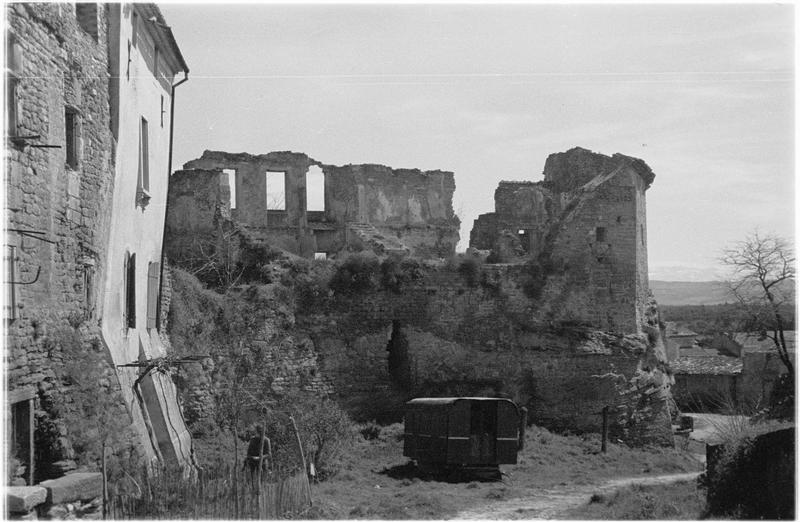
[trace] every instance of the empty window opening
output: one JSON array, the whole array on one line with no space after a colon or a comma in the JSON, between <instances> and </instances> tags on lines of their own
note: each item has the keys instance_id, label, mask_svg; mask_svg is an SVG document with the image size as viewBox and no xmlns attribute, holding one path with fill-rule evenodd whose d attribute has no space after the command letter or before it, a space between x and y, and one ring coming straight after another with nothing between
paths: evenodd
<instances>
[{"instance_id":1,"label":"empty window opening","mask_svg":"<svg viewBox=\"0 0 800 522\"><path fill-rule=\"evenodd\" d=\"M285 172L273 171L266 171L266 206L267 210L286 210L285 183Z\"/></svg>"},{"instance_id":2,"label":"empty window opening","mask_svg":"<svg viewBox=\"0 0 800 522\"><path fill-rule=\"evenodd\" d=\"M317 260L326 260L327 258L327 253L325 252L315 252L314 255L314 259Z\"/></svg>"},{"instance_id":3,"label":"empty window opening","mask_svg":"<svg viewBox=\"0 0 800 522\"><path fill-rule=\"evenodd\" d=\"M229 187L230 195L230 209L236 209L237 207L236 176L236 169L222 169L223 173L227 174L227 182Z\"/></svg>"},{"instance_id":4,"label":"empty window opening","mask_svg":"<svg viewBox=\"0 0 800 522\"><path fill-rule=\"evenodd\" d=\"M643 224L640 224L640 229L641 243L644 247L645 243L645 234L643 226Z\"/></svg>"},{"instance_id":5,"label":"empty window opening","mask_svg":"<svg viewBox=\"0 0 800 522\"><path fill-rule=\"evenodd\" d=\"M126 258L124 270L125 276L125 324L126 328L136 328L136 308L135 285L135 254L128 254Z\"/></svg>"},{"instance_id":6,"label":"empty window opening","mask_svg":"<svg viewBox=\"0 0 800 522\"><path fill-rule=\"evenodd\" d=\"M66 164L73 170L78 168L79 159L79 155L78 151L79 145L78 114L73 108L65 108L65 124L66 158Z\"/></svg>"},{"instance_id":7,"label":"empty window opening","mask_svg":"<svg viewBox=\"0 0 800 522\"><path fill-rule=\"evenodd\" d=\"M306 175L306 179L307 211L325 211L325 176L322 170L319 166L315 165L310 167Z\"/></svg>"},{"instance_id":8,"label":"empty window opening","mask_svg":"<svg viewBox=\"0 0 800 522\"><path fill-rule=\"evenodd\" d=\"M411 362L409 354L409 342L398 321L393 321L390 339L387 345L387 366L388 372L393 382L402 390L407 392L413 389L414 379L411 367Z\"/></svg>"},{"instance_id":9,"label":"empty window opening","mask_svg":"<svg viewBox=\"0 0 800 522\"><path fill-rule=\"evenodd\" d=\"M523 249L526 253L530 252L531 244L531 234L529 230L523 229L518 229L518 236L521 245Z\"/></svg>"},{"instance_id":10,"label":"empty window opening","mask_svg":"<svg viewBox=\"0 0 800 522\"><path fill-rule=\"evenodd\" d=\"M623 223L622 222L622 216L617 216L616 221L619 224Z\"/></svg>"},{"instance_id":11,"label":"empty window opening","mask_svg":"<svg viewBox=\"0 0 800 522\"><path fill-rule=\"evenodd\" d=\"M82 3L80 2L75 4L75 12L78 24L84 31L91 35L94 40L98 39L98 3Z\"/></svg>"},{"instance_id":12,"label":"empty window opening","mask_svg":"<svg viewBox=\"0 0 800 522\"><path fill-rule=\"evenodd\" d=\"M33 398L21 400L11 404L10 427L10 445L11 467L8 471L13 485L25 484L34 485L34 471L35 453L34 446L35 442L34 433L35 428ZM17 480L20 483L14 484Z\"/></svg>"},{"instance_id":13,"label":"empty window opening","mask_svg":"<svg viewBox=\"0 0 800 522\"><path fill-rule=\"evenodd\" d=\"M605 227L596 227L595 234L595 238L596 242L601 243L606 242L607 238L606 237L606 231Z\"/></svg>"}]
</instances>

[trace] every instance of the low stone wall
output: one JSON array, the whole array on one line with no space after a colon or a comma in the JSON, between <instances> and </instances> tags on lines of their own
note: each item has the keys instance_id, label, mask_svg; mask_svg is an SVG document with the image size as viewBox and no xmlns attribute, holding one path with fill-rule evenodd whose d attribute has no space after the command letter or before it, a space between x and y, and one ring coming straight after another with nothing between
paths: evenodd
<instances>
[{"instance_id":1,"label":"low stone wall","mask_svg":"<svg viewBox=\"0 0 800 522\"><path fill-rule=\"evenodd\" d=\"M763 434L753 438L747 444L740 440L735 447L729 445L709 446L707 456L707 499L709 515L725 517L733 515L737 518L748 519L795 519L795 427Z\"/></svg>"},{"instance_id":2,"label":"low stone wall","mask_svg":"<svg viewBox=\"0 0 800 522\"><path fill-rule=\"evenodd\" d=\"M72 473L56 479L44 481L34 486L6 487L7 515L9 519L35 520L40 519L102 519L102 488L103 482L101 473Z\"/></svg>"}]
</instances>

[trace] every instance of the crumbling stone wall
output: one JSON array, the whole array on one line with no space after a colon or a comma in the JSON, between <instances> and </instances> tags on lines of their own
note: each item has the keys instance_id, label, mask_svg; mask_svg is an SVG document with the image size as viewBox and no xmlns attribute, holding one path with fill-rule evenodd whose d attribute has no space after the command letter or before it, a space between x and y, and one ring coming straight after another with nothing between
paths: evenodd
<instances>
[{"instance_id":1,"label":"crumbling stone wall","mask_svg":"<svg viewBox=\"0 0 800 522\"><path fill-rule=\"evenodd\" d=\"M108 203L113 192L112 139L109 127L107 29L106 5L97 3L96 36L81 28L70 4L40 3L19 3L6 6L10 31L17 43L22 56L18 85L18 125L7 145L7 242L14 247L14 281L25 284L13 284L6 274L6 290L14 293L15 307L8 310L6 371L9 394L35 393L36 447L39 469L35 471L35 481L48 476L46 464L74 458L69 432L61 420L78 416L77 399L69 393L70 381L64 376L67 363L76 356L75 350L104 352L97 321L100 316L106 252L111 209ZM120 423L120 435L129 436L127 444L137 445L135 435L123 429L132 422L118 394L119 385L108 358L101 358L96 395L116 397L114 418ZM67 165L65 112L68 108L76 113L76 164ZM37 145L52 145L58 148L41 148Z\"/></svg>"},{"instance_id":2,"label":"crumbling stone wall","mask_svg":"<svg viewBox=\"0 0 800 522\"><path fill-rule=\"evenodd\" d=\"M532 259L540 264L544 276L541 292L533 297L548 305L556 320L579 323L609 331L628 333L642 332L649 293L647 267L645 192L655 177L643 161L619 154L610 157L579 148L575 148L563 153L553 154L546 161L543 182L502 182L495 193L496 212L479 216L471 233L470 246L479 249L494 250L495 256L489 260L519 262ZM523 249L518 260L506 253L500 242L503 235L519 235Z\"/></svg>"},{"instance_id":3,"label":"crumbling stone wall","mask_svg":"<svg viewBox=\"0 0 800 522\"><path fill-rule=\"evenodd\" d=\"M538 320L520 283L524 265L487 265L476 281L470 281L456 269L427 267L423 279L402 287L401 292L386 289L353 295L336 295L302 303L297 309L297 328L309 334L317 350L320 373L330 381L338 399L360 416L401 415L403 401L414 396L478 395L505 395L529 407L531 421L544 426L577 430L599 430L601 409L608 404L612 410L614 431L622 438L634 442L671 444L668 379L665 373L663 347L643 333L626 335L599 332L584 328L550 326ZM404 339L411 387L404 387L389 364L392 342L400 333Z\"/></svg>"},{"instance_id":4,"label":"crumbling stone wall","mask_svg":"<svg viewBox=\"0 0 800 522\"><path fill-rule=\"evenodd\" d=\"M380 165L325 165L301 153L279 152L257 155L205 151L202 157L185 163L183 172L230 169L234 171L236 196L231 213L232 219L273 244L309 258L316 252L335 254L349 246L362 243L363 227L348 227L349 223L367 225L377 234L401 243L413 254L423 257L446 257L453 254L458 238L459 222L453 211L452 200L455 184L452 172L392 168ZM324 176L325 211L306 211L307 173L312 166L320 167ZM285 210L267 210L267 171L285 173ZM208 179L197 177L195 183L210 183ZM187 200L182 208L191 203Z\"/></svg>"}]
</instances>

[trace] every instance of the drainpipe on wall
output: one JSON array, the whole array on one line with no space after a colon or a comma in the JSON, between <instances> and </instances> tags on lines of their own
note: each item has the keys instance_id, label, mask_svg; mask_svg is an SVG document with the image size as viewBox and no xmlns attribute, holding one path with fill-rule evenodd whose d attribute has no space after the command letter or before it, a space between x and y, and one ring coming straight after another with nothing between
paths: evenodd
<instances>
[{"instance_id":1,"label":"drainpipe on wall","mask_svg":"<svg viewBox=\"0 0 800 522\"><path fill-rule=\"evenodd\" d=\"M167 223L167 219L169 204L168 196L169 186L169 181L171 176L173 152L174 126L175 98L175 94L176 88L188 80L188 71L184 71L184 78L171 87L170 112L170 129L168 155L167 188L167 196L165 202L164 224L162 234L161 254L159 280L159 286L156 317L156 323L157 329L160 333L161 328L162 296L164 268L166 256L165 255L165 244Z\"/></svg>"}]
</instances>

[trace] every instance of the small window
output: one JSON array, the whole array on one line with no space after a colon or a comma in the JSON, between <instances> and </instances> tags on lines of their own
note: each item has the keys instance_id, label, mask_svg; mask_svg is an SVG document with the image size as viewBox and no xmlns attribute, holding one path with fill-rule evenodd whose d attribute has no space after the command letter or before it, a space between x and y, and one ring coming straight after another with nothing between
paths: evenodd
<instances>
[{"instance_id":1,"label":"small window","mask_svg":"<svg viewBox=\"0 0 800 522\"><path fill-rule=\"evenodd\" d=\"M76 111L71 108L65 108L65 133L66 163L72 170L77 170L79 165L79 117Z\"/></svg>"},{"instance_id":2,"label":"small window","mask_svg":"<svg viewBox=\"0 0 800 522\"><path fill-rule=\"evenodd\" d=\"M314 255L314 259L317 260L326 260L327 258L327 253L325 252L315 252Z\"/></svg>"},{"instance_id":3,"label":"small window","mask_svg":"<svg viewBox=\"0 0 800 522\"><path fill-rule=\"evenodd\" d=\"M640 224L640 229L641 243L644 247L645 243L645 233L643 225L644 224Z\"/></svg>"},{"instance_id":4,"label":"small window","mask_svg":"<svg viewBox=\"0 0 800 522\"><path fill-rule=\"evenodd\" d=\"M97 42L98 37L98 4L94 3L75 3L75 13L79 26Z\"/></svg>"},{"instance_id":5,"label":"small window","mask_svg":"<svg viewBox=\"0 0 800 522\"><path fill-rule=\"evenodd\" d=\"M132 30L131 41L133 46L136 47L137 45L138 39L139 23L139 19L138 14L134 12L132 16Z\"/></svg>"},{"instance_id":6,"label":"small window","mask_svg":"<svg viewBox=\"0 0 800 522\"><path fill-rule=\"evenodd\" d=\"M237 206L236 179L236 169L222 169L223 173L227 174L227 182L229 187L230 193L230 208L234 210Z\"/></svg>"},{"instance_id":7,"label":"small window","mask_svg":"<svg viewBox=\"0 0 800 522\"><path fill-rule=\"evenodd\" d=\"M124 289L125 311L124 323L127 328L136 328L136 308L135 285L135 254L127 254L124 267L125 281Z\"/></svg>"},{"instance_id":8,"label":"small window","mask_svg":"<svg viewBox=\"0 0 800 522\"><path fill-rule=\"evenodd\" d=\"M607 241L606 234L606 229L603 227L597 227L595 231L595 241L599 243L603 243Z\"/></svg>"},{"instance_id":9,"label":"small window","mask_svg":"<svg viewBox=\"0 0 800 522\"><path fill-rule=\"evenodd\" d=\"M146 119L142 117L140 121L139 142L138 180L137 193L137 205L145 207L149 201L150 197L149 190L149 138L148 123Z\"/></svg>"},{"instance_id":10,"label":"small window","mask_svg":"<svg viewBox=\"0 0 800 522\"><path fill-rule=\"evenodd\" d=\"M285 185L285 172L271 171L266 171L266 206L267 210L286 210Z\"/></svg>"}]
</instances>

